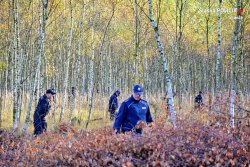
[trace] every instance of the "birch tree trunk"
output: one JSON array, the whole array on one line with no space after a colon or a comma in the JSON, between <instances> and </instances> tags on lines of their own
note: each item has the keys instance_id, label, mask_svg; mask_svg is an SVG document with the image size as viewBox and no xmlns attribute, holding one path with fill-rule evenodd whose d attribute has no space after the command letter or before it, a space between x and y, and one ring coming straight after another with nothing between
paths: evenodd
<instances>
[{"instance_id":1,"label":"birch tree trunk","mask_svg":"<svg viewBox=\"0 0 250 167\"><path fill-rule=\"evenodd\" d=\"M112 62L111 47L111 42L108 46L108 54L107 55L109 63L108 78L109 78L108 82L108 86L109 88L108 93L111 94L112 90L112 71L113 73L112 66Z\"/></svg>"},{"instance_id":2,"label":"birch tree trunk","mask_svg":"<svg viewBox=\"0 0 250 167\"><path fill-rule=\"evenodd\" d=\"M221 58L221 49L220 51L221 43L221 10L222 0L219 0L219 4L218 19L218 46L217 50L216 67L216 78L215 85L216 83L215 87L216 101L216 109L217 115L220 111L219 105L219 101L220 95L219 97L220 85L220 78L221 74L220 76L221 70L220 72Z\"/></svg>"},{"instance_id":3,"label":"birch tree trunk","mask_svg":"<svg viewBox=\"0 0 250 167\"><path fill-rule=\"evenodd\" d=\"M66 65L66 69L63 85L63 90L64 90L62 102L60 117L59 122L61 122L63 118L65 110L65 104L67 96L68 81L69 75L69 66L71 50L72 37L73 29L73 20L72 7L71 0L70 1L70 29L68 37L69 42L68 40L68 44L67 48Z\"/></svg>"},{"instance_id":4,"label":"birch tree trunk","mask_svg":"<svg viewBox=\"0 0 250 167\"><path fill-rule=\"evenodd\" d=\"M81 53L82 53L80 47L79 50L80 53L79 53L82 59L82 74L81 89L79 94L80 98L79 104L79 108L78 117L80 118L78 118L80 121L81 123L82 117L82 106L84 98L85 82L84 67L85 65L84 60L85 60ZM82 41L83 38L83 23L85 15L85 4L84 0L82 0L82 11L81 9L82 19L80 25L80 37ZM81 46L80 44L79 47Z\"/></svg>"},{"instance_id":5,"label":"birch tree trunk","mask_svg":"<svg viewBox=\"0 0 250 167\"><path fill-rule=\"evenodd\" d=\"M76 92L77 78L78 78L80 62L81 54L81 45L82 33L82 29L81 27L80 33L80 37L81 37L78 41L78 51L77 55L76 66L74 67L73 76L72 74L73 79L72 88L70 98L70 109L68 119L69 124L71 124L71 121L72 115L75 109Z\"/></svg>"},{"instance_id":6,"label":"birch tree trunk","mask_svg":"<svg viewBox=\"0 0 250 167\"><path fill-rule=\"evenodd\" d=\"M105 41L109 27L113 18L115 13L115 8L117 3L118 2L114 3L112 5L112 12L107 24L104 31L104 35L103 35L100 47L100 58L101 60L99 68L101 69L100 72L101 70L100 74L102 82L101 83L101 90L103 87L102 88L103 84L103 79L102 75L105 70L102 70L104 59L105 61L108 56L106 53L105 58L103 53L104 51L103 47L104 48ZM101 93L105 93L105 88L104 90L103 88L104 92ZM111 65L110 68L112 67ZM109 44L108 45L109 47ZM106 52L107 54L107 51ZM104 74L105 76L105 73Z\"/></svg>"},{"instance_id":7,"label":"birch tree trunk","mask_svg":"<svg viewBox=\"0 0 250 167\"><path fill-rule=\"evenodd\" d=\"M41 58L40 62L41 61L39 81L38 83L39 85L39 94L38 92L39 97L42 95L43 91L43 85L44 79L45 69L44 71L45 62L43 58L44 58L44 47L45 33L46 21L48 18L48 10L47 12L48 4L48 0L42 0L43 10L43 15L42 13L43 19L42 26L44 30L44 34L43 41L41 45L42 49L41 50Z\"/></svg>"},{"instance_id":8,"label":"birch tree trunk","mask_svg":"<svg viewBox=\"0 0 250 167\"><path fill-rule=\"evenodd\" d=\"M13 95L14 93L14 99L13 118L13 130L15 131L18 125L19 115L19 110L18 112L19 106L20 95L21 81L21 76L22 58L20 52L20 46L19 27L19 16L18 7L19 1L17 0L13 0L14 19L14 58L15 62L14 73L14 77L15 83L14 90Z\"/></svg>"},{"instance_id":9,"label":"birch tree trunk","mask_svg":"<svg viewBox=\"0 0 250 167\"><path fill-rule=\"evenodd\" d=\"M40 2L40 6L38 10L39 12L39 22L40 26L39 37L40 39L39 50L35 60L36 60L34 67L36 70L34 74L33 72L33 75L31 83L31 95L28 107L28 112L27 112L25 121L23 129L23 134L25 134L27 130L29 123L30 119L30 115L32 107L35 91L37 80L37 79L39 72L41 63L42 55L44 48L45 30L46 22L48 18L47 14L48 0L42 0L42 2ZM42 17L40 13L40 11L42 7Z\"/></svg>"},{"instance_id":10,"label":"birch tree trunk","mask_svg":"<svg viewBox=\"0 0 250 167\"><path fill-rule=\"evenodd\" d=\"M176 92L178 92L177 97L178 95L178 107L180 112L181 110L182 100L182 96L181 85L182 85L181 81L182 75L181 75L182 57L182 51L183 47L181 45L183 30L183 24L182 26L183 19L182 17L183 13L183 9L184 5L183 0L180 0L180 7L178 5L179 10L179 33L177 32L175 32L179 35L176 38L176 44L177 52L176 50L177 62L175 63L178 63L176 67L177 74L177 78L178 78L176 82ZM178 25L178 24L176 25L177 27ZM176 4L179 5L178 3Z\"/></svg>"},{"instance_id":11,"label":"birch tree trunk","mask_svg":"<svg viewBox=\"0 0 250 167\"><path fill-rule=\"evenodd\" d=\"M239 46L240 54L239 52L240 64L238 68L240 69L238 69L240 77L240 87L239 87L242 99L243 98L244 94L245 96L247 91L243 88L247 88L245 87L245 83L244 81L248 78L244 78L245 72L244 64L245 60L245 57L244 56L246 52L245 51L244 41L245 31L245 26L246 22L243 17L243 19L240 26L240 30L239 34L240 32L239 39Z\"/></svg>"},{"instance_id":12,"label":"birch tree trunk","mask_svg":"<svg viewBox=\"0 0 250 167\"><path fill-rule=\"evenodd\" d=\"M23 88L23 84L21 88L21 84L20 85L20 90L18 95L20 98L18 100L18 108L19 106L18 111L18 115L19 113L17 123L17 127L20 127L20 121L22 112L23 104L24 104L23 99L23 93L22 92ZM20 73L21 77L23 75L22 70L21 68L20 72L21 74ZM20 82L21 82L21 78L20 77Z\"/></svg>"},{"instance_id":13,"label":"birch tree trunk","mask_svg":"<svg viewBox=\"0 0 250 167\"><path fill-rule=\"evenodd\" d=\"M231 70L230 87L230 126L234 128L234 109L235 109L234 105L235 99L235 74L236 58L236 54L237 44L238 36L240 25L240 13L238 12L237 14L238 17L237 18L235 24L234 36L233 41L232 51L231 66ZM240 9L241 5L241 1L239 0L237 0L237 11L241 10Z\"/></svg>"},{"instance_id":14,"label":"birch tree trunk","mask_svg":"<svg viewBox=\"0 0 250 167\"><path fill-rule=\"evenodd\" d=\"M208 15L206 19L206 45L207 55L207 59L205 60L209 60L210 53L209 44L209 31L210 33L209 29L210 30L209 26L210 16L210 12L208 12ZM208 85L207 78L209 78L208 75L209 77L208 72L208 66L206 62L206 72L205 77L206 75L205 86L205 90L207 93L208 89ZM211 0L208 0L208 8L210 11L211 5Z\"/></svg>"},{"instance_id":15,"label":"birch tree trunk","mask_svg":"<svg viewBox=\"0 0 250 167\"><path fill-rule=\"evenodd\" d=\"M2 96L0 98L0 129L2 126ZM1 94L2 95L2 91Z\"/></svg>"},{"instance_id":16,"label":"birch tree trunk","mask_svg":"<svg viewBox=\"0 0 250 167\"><path fill-rule=\"evenodd\" d=\"M207 70L209 67L210 62L209 59L210 61L210 56L209 41L209 31L210 33L209 29L210 30L209 26L210 16L210 12L208 12L208 17L206 19L206 44L207 54L207 58L208 62L206 66L206 75L208 79L210 79L209 74L211 73L210 71L212 70ZM211 96L211 92L209 94L209 111L211 111L211 103L212 101ZM209 84L213 81L209 81L205 83L207 84L205 85L208 85L205 90L207 91L211 91L209 89L209 85L210 86L213 84ZM210 11L211 5L211 0L208 0L208 8Z\"/></svg>"},{"instance_id":17,"label":"birch tree trunk","mask_svg":"<svg viewBox=\"0 0 250 167\"><path fill-rule=\"evenodd\" d=\"M147 52L147 45L146 38L146 34L145 32L144 45L144 67L145 65L144 72L144 87L147 89L145 90L148 90L148 67ZM149 91L146 91L145 96L145 98L146 100L148 96L148 92Z\"/></svg>"},{"instance_id":18,"label":"birch tree trunk","mask_svg":"<svg viewBox=\"0 0 250 167\"><path fill-rule=\"evenodd\" d=\"M9 60L8 56L11 57L10 50L11 44L8 48L8 51L6 51L7 55L6 53L6 63L7 61L6 71L5 76L6 74L5 79L5 93L4 98L5 96L4 100L4 103L3 108L7 108L6 107L7 100L6 100L8 93L8 84L9 70Z\"/></svg>"},{"instance_id":19,"label":"birch tree trunk","mask_svg":"<svg viewBox=\"0 0 250 167\"><path fill-rule=\"evenodd\" d=\"M139 1L135 0L135 35L134 39L135 43L134 61L134 81L135 83L139 83L140 81L138 73L139 75L139 56L138 51L139 53L138 49L139 51L139 23L138 8L138 2Z\"/></svg>"},{"instance_id":20,"label":"birch tree trunk","mask_svg":"<svg viewBox=\"0 0 250 167\"><path fill-rule=\"evenodd\" d=\"M3 96L4 86L1 86L5 84L1 82L5 82L4 81L3 79L4 73L4 69L2 72L1 70L0 77L1 81L0 80L1 85L0 90L0 130L2 126L2 105L3 99L2 101L3 97L2 99ZM8 70L6 69L5 69L6 71Z\"/></svg>"},{"instance_id":21,"label":"birch tree trunk","mask_svg":"<svg viewBox=\"0 0 250 167\"><path fill-rule=\"evenodd\" d=\"M82 108L84 100L85 85L85 81L84 70L83 72L82 80L81 89L80 96L79 109L79 113L78 116L81 123L82 120L82 112L83 114ZM84 63L83 64L84 66Z\"/></svg>"},{"instance_id":22,"label":"birch tree trunk","mask_svg":"<svg viewBox=\"0 0 250 167\"><path fill-rule=\"evenodd\" d=\"M72 87L71 94L69 100L70 98L70 110L68 118L68 123L71 124L71 120L73 112L75 108L75 104L76 92L75 87Z\"/></svg>"},{"instance_id":23,"label":"birch tree trunk","mask_svg":"<svg viewBox=\"0 0 250 167\"><path fill-rule=\"evenodd\" d=\"M56 95L53 100L54 100L54 104L52 110L52 118L53 116L52 121L52 130L55 130L56 114L56 106L57 102Z\"/></svg>"},{"instance_id":24,"label":"birch tree trunk","mask_svg":"<svg viewBox=\"0 0 250 167\"><path fill-rule=\"evenodd\" d=\"M94 11L94 0L93 1L93 15L91 25L91 41L92 51L92 55L90 61L89 79L88 94L88 118L86 124L86 129L87 129L92 116L93 101L93 97L94 93L93 94L94 88L93 84L94 76L94 64L95 52L94 48L95 50L94 41L94 18L95 20Z\"/></svg>"},{"instance_id":25,"label":"birch tree trunk","mask_svg":"<svg viewBox=\"0 0 250 167\"><path fill-rule=\"evenodd\" d=\"M163 69L164 73L165 77L164 75L167 84L167 88L168 98L169 103L168 103L170 110L172 123L174 128L176 128L176 122L174 106L173 97L172 87L171 80L167 67L166 59L164 53L164 49L162 43L161 44L160 33L158 27L155 22L153 15L153 7L152 0L149 0L149 18L152 26L156 34L158 48L159 50L162 62Z\"/></svg>"},{"instance_id":26,"label":"birch tree trunk","mask_svg":"<svg viewBox=\"0 0 250 167\"><path fill-rule=\"evenodd\" d=\"M44 90L43 89L44 75L44 68L45 64L44 59L44 49L40 50L42 51L41 56L42 54L41 63L41 64L39 72L38 85L38 90L37 88L38 92L38 100L40 96L42 96Z\"/></svg>"}]
</instances>

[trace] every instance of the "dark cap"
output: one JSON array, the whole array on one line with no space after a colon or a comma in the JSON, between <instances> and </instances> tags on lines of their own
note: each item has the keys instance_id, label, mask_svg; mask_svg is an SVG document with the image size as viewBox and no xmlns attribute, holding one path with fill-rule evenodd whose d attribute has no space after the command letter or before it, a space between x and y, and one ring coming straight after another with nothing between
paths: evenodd
<instances>
[{"instance_id":1,"label":"dark cap","mask_svg":"<svg viewBox=\"0 0 250 167\"><path fill-rule=\"evenodd\" d=\"M120 89L116 90L116 93L120 94L120 90L118 90Z\"/></svg>"},{"instance_id":2,"label":"dark cap","mask_svg":"<svg viewBox=\"0 0 250 167\"><path fill-rule=\"evenodd\" d=\"M135 84L137 85L134 85L133 92L136 94L141 94L139 95L143 94L143 90L144 90L143 86L139 84Z\"/></svg>"},{"instance_id":3,"label":"dark cap","mask_svg":"<svg viewBox=\"0 0 250 167\"><path fill-rule=\"evenodd\" d=\"M51 89L47 89L46 94L49 93L53 94L52 95L56 94L56 92L52 87Z\"/></svg>"}]
</instances>

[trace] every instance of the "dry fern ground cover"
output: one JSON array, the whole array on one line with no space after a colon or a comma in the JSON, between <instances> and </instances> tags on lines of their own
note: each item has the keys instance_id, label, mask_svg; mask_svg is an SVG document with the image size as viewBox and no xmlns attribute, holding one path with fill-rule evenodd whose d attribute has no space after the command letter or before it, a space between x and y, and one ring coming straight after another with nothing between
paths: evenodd
<instances>
[{"instance_id":1,"label":"dry fern ground cover","mask_svg":"<svg viewBox=\"0 0 250 167\"><path fill-rule=\"evenodd\" d=\"M250 163L250 136L249 127L245 125L240 128L232 129L227 125L226 121L217 121L226 119L218 117L210 117L209 124L198 120L192 121L185 117L178 117L178 127L174 130L171 125L166 124L164 117L160 117L155 123L149 126L143 124L139 126L144 126L143 136L135 136L130 133L115 135L111 127L105 127L97 130L85 131L78 130L73 127L66 124L62 124L58 126L56 131L43 134L37 137L30 136L17 136L5 130L1 130L0 135L0 166L125 166L129 167L132 166L243 166L248 167Z\"/></svg>"}]
</instances>

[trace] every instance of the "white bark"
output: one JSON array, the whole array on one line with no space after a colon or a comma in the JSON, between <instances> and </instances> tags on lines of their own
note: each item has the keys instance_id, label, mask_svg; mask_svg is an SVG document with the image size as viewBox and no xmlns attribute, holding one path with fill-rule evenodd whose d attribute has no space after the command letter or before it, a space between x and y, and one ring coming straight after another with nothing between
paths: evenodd
<instances>
[{"instance_id":1,"label":"white bark","mask_svg":"<svg viewBox=\"0 0 250 167\"><path fill-rule=\"evenodd\" d=\"M40 50L41 58L40 62L41 61L40 69L38 77L38 94L37 92L38 98L44 93L43 87L44 79L45 68L44 70L45 63L44 56L44 47L45 33L44 34L43 41L40 45L41 49ZM42 26L44 30L43 31L45 32L46 22L46 21L48 18L48 10L47 12L48 4L48 0L41 0L40 4L41 2L43 7L42 13L43 19L42 17L43 23L42 21Z\"/></svg>"},{"instance_id":2,"label":"white bark","mask_svg":"<svg viewBox=\"0 0 250 167\"><path fill-rule=\"evenodd\" d=\"M235 91L235 77L236 55L237 43L239 30L240 24L240 20L239 18L237 19L236 20L234 34L233 44L232 49L231 69L230 88L230 126L234 128L234 115L235 115L234 111ZM239 0L237 0L237 9L240 9L241 1ZM239 16L238 14L237 16Z\"/></svg>"},{"instance_id":3,"label":"white bark","mask_svg":"<svg viewBox=\"0 0 250 167\"><path fill-rule=\"evenodd\" d=\"M94 92L93 94L94 89L93 85L94 75L94 64L95 52L94 47L95 49L94 42L94 15L92 19L91 32L91 40L92 50L92 54L90 62L90 68L89 72L90 71L89 75L88 92L88 119L86 125L86 129L87 129L92 116L93 100L93 96Z\"/></svg>"},{"instance_id":4,"label":"white bark","mask_svg":"<svg viewBox=\"0 0 250 167\"><path fill-rule=\"evenodd\" d=\"M171 116L171 120L174 128L176 128L176 122L174 106L173 97L172 87L171 80L167 67L167 65L166 58L165 58L163 45L162 45L160 37L160 33L154 19L153 14L153 9L152 0L149 0L149 18L152 26L156 34L158 48L159 50L162 62L162 64L164 72L165 78L167 85L168 101L170 102L168 103L170 110Z\"/></svg>"},{"instance_id":5,"label":"white bark","mask_svg":"<svg viewBox=\"0 0 250 167\"><path fill-rule=\"evenodd\" d=\"M144 45L144 61L145 67L144 71L145 69L144 74L144 84L145 88L148 88L148 71L149 73L148 68L147 53L147 45L146 40L146 36L145 34ZM148 95L148 94L147 90L145 94L145 99L147 99Z\"/></svg>"},{"instance_id":6,"label":"white bark","mask_svg":"<svg viewBox=\"0 0 250 167\"><path fill-rule=\"evenodd\" d=\"M63 90L64 90L62 102L61 109L60 117L59 122L61 122L63 118L65 110L65 104L67 96L68 81L69 73L69 66L71 51L72 38L73 30L73 18L72 9L71 0L70 3L70 8L71 22L70 29L69 33L68 38L69 39L67 48L66 63L66 68L65 66L66 70L63 84Z\"/></svg>"},{"instance_id":7,"label":"white bark","mask_svg":"<svg viewBox=\"0 0 250 167\"><path fill-rule=\"evenodd\" d=\"M76 90L73 90L73 86L72 88L70 98L70 110L69 114L68 119L69 124L71 124L71 120L73 112L75 108L75 102L76 94Z\"/></svg>"},{"instance_id":8,"label":"white bark","mask_svg":"<svg viewBox=\"0 0 250 167\"><path fill-rule=\"evenodd\" d=\"M84 66L85 66L84 60L85 60L83 56L82 58L82 63L83 61L82 66L83 67L82 70L83 68L82 74L82 78L80 96L79 112L78 116L80 121L82 120L82 107L84 98L85 84ZM81 41L83 38L83 23L85 15L85 4L84 0L82 0L82 19L80 28L81 28L80 33ZM79 51L81 52L80 48ZM81 53L80 56L82 56Z\"/></svg>"},{"instance_id":9,"label":"white bark","mask_svg":"<svg viewBox=\"0 0 250 167\"><path fill-rule=\"evenodd\" d=\"M5 96L4 100L4 104L3 108L7 108L6 107L7 100L6 100L8 93L8 83L9 69L8 71L9 67L9 60L7 55L6 57L7 67L6 68L6 72L5 77L6 75L5 80L5 94L4 98ZM8 51L6 52L9 56L9 49L8 47ZM8 46L10 47L12 46Z\"/></svg>"},{"instance_id":10,"label":"white bark","mask_svg":"<svg viewBox=\"0 0 250 167\"><path fill-rule=\"evenodd\" d=\"M230 126L233 127L234 127L234 114L235 116L234 112L234 108L235 110L234 105L235 92L236 91L231 88L230 92L231 90L230 95ZM232 84L233 84L231 80L231 86L232 88Z\"/></svg>"},{"instance_id":11,"label":"white bark","mask_svg":"<svg viewBox=\"0 0 250 167\"><path fill-rule=\"evenodd\" d=\"M139 73L140 67L139 50L140 45L139 42L139 37L140 39L139 35L140 31L139 30L139 23L138 8L138 2L139 1L135 0L135 41L134 39L135 43L135 52L134 54L135 58L134 62L135 60L134 66L135 64L135 75L134 82L136 83L140 83L140 77Z\"/></svg>"},{"instance_id":12,"label":"white bark","mask_svg":"<svg viewBox=\"0 0 250 167\"><path fill-rule=\"evenodd\" d=\"M52 123L52 130L55 130L56 114L56 95L54 98L54 103L53 107L52 111L53 109L52 114L52 118L53 116Z\"/></svg>"},{"instance_id":13,"label":"white bark","mask_svg":"<svg viewBox=\"0 0 250 167\"><path fill-rule=\"evenodd\" d=\"M32 107L32 103L33 103L34 96L37 80L38 75L39 73L41 62L43 50L45 34L45 29L47 17L42 17L40 14L42 12L39 12L39 21L40 26L39 35L40 40L39 49L38 53L36 57L36 61L34 65L34 68L36 68L36 70L33 76L31 84L31 94L30 101L28 107L28 112L27 112L25 121L23 129L23 134L25 134L27 130L29 123L30 119L30 115ZM44 0L44 2L42 5L40 1L40 5L39 10L40 11L42 7L43 10L47 10L47 4ZM42 13L44 14L44 12ZM45 13L47 13L46 11Z\"/></svg>"},{"instance_id":14,"label":"white bark","mask_svg":"<svg viewBox=\"0 0 250 167\"><path fill-rule=\"evenodd\" d=\"M74 68L73 77L72 75L73 79L72 89L70 97L70 110L69 114L68 119L69 124L71 124L71 121L72 115L75 109L76 92L77 80L79 72L80 61L81 55L81 39L79 39L78 42L78 52L77 56L76 65ZM81 28L80 32L80 36L82 37L82 33ZM74 88L76 90L73 90L73 86Z\"/></svg>"},{"instance_id":15,"label":"white bark","mask_svg":"<svg viewBox=\"0 0 250 167\"><path fill-rule=\"evenodd\" d=\"M39 97L43 95L44 91L43 89L44 75L44 63L45 65L43 57L44 55L44 49L42 49L41 52L42 57L41 60L41 64L39 72L38 85L38 90L37 88L38 92L38 100L39 98Z\"/></svg>"},{"instance_id":16,"label":"white bark","mask_svg":"<svg viewBox=\"0 0 250 167\"><path fill-rule=\"evenodd\" d=\"M216 112L218 113L220 112L219 103L219 99L220 83L220 73L221 57L221 48L220 50L221 46L221 9L222 1L219 1L219 5L218 18L218 46L217 51L216 68L216 85L215 87L216 91L215 89L216 99Z\"/></svg>"},{"instance_id":17,"label":"white bark","mask_svg":"<svg viewBox=\"0 0 250 167\"><path fill-rule=\"evenodd\" d=\"M82 120L82 112L83 114L82 108L84 99L85 85L85 76L83 71L82 82L81 88L82 87L80 95L80 100L79 104L80 102L79 107L79 112L78 116L80 121ZM84 63L83 64L84 66Z\"/></svg>"},{"instance_id":18,"label":"white bark","mask_svg":"<svg viewBox=\"0 0 250 167\"><path fill-rule=\"evenodd\" d=\"M14 18L14 53L15 61L14 78L15 82L14 91L14 99L13 118L13 130L16 130L17 126L18 128L19 112L19 100L20 100L21 78L22 59L22 57L20 53L20 41L19 32L19 18L18 7L19 1L17 0L13 0Z\"/></svg>"},{"instance_id":19,"label":"white bark","mask_svg":"<svg viewBox=\"0 0 250 167\"><path fill-rule=\"evenodd\" d=\"M0 98L0 129L2 126L2 96ZM2 93L0 94L2 95Z\"/></svg>"},{"instance_id":20,"label":"white bark","mask_svg":"<svg viewBox=\"0 0 250 167\"><path fill-rule=\"evenodd\" d=\"M109 89L108 90L108 94L111 94L112 90L112 61L111 48L111 44L109 44L108 48L108 52L107 56L108 58L109 64L108 68L109 66L109 71L108 75L109 73L108 78L109 76L108 85Z\"/></svg>"}]
</instances>

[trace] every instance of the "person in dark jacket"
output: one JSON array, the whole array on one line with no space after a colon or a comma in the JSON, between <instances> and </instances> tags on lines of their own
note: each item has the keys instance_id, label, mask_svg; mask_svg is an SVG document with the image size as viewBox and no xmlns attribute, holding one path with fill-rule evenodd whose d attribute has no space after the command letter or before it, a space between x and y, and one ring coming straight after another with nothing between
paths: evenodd
<instances>
[{"instance_id":1,"label":"person in dark jacket","mask_svg":"<svg viewBox=\"0 0 250 167\"><path fill-rule=\"evenodd\" d=\"M110 114L110 119L113 120L116 114L116 110L118 109L118 100L117 98L120 94L120 90L116 90L110 98L109 101L109 110L108 110Z\"/></svg>"},{"instance_id":2,"label":"person in dark jacket","mask_svg":"<svg viewBox=\"0 0 250 167\"><path fill-rule=\"evenodd\" d=\"M119 133L120 131L124 133L127 131L132 131L136 133L137 134L141 134L142 132L142 128L135 129L136 126L139 121L143 121L144 122L149 123L153 122L151 115L149 106L146 100L142 99L143 90L143 86L141 85L135 85L133 89L133 94L121 104L120 108L115 120L113 127L115 129L115 133Z\"/></svg>"},{"instance_id":3,"label":"person in dark jacket","mask_svg":"<svg viewBox=\"0 0 250 167\"><path fill-rule=\"evenodd\" d=\"M34 113L34 135L38 135L46 131L47 127L47 123L45 119L45 117L49 112L51 107L50 102L52 98L56 93L54 89L48 89L44 95L39 98L39 101L37 105L36 109Z\"/></svg>"},{"instance_id":4,"label":"person in dark jacket","mask_svg":"<svg viewBox=\"0 0 250 167\"><path fill-rule=\"evenodd\" d=\"M195 102L197 107L201 106L203 104L202 97L202 93L200 90L199 93L195 98Z\"/></svg>"}]
</instances>

